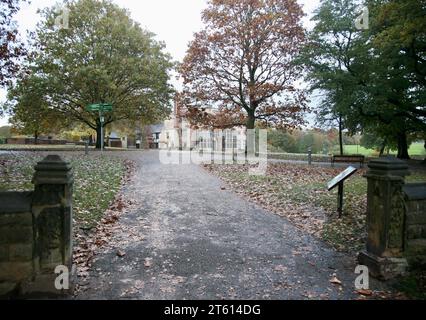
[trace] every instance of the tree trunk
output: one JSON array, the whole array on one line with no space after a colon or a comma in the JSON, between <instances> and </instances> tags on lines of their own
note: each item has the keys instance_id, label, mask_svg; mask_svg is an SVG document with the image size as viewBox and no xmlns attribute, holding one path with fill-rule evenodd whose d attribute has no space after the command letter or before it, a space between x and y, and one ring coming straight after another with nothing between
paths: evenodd
<instances>
[{"instance_id":1,"label":"tree trunk","mask_svg":"<svg viewBox=\"0 0 426 320\"><path fill-rule=\"evenodd\" d=\"M178 150L183 150L183 130L181 126L180 126L178 130Z\"/></svg>"},{"instance_id":2,"label":"tree trunk","mask_svg":"<svg viewBox=\"0 0 426 320\"><path fill-rule=\"evenodd\" d=\"M245 153L246 158L248 154L248 130L254 130L255 128L255 116L254 112L248 112L248 115L246 125L246 138Z\"/></svg>"},{"instance_id":3,"label":"tree trunk","mask_svg":"<svg viewBox=\"0 0 426 320\"><path fill-rule=\"evenodd\" d=\"M34 142L36 146L38 143L38 137L39 135L37 129L34 133Z\"/></svg>"},{"instance_id":4,"label":"tree trunk","mask_svg":"<svg viewBox=\"0 0 426 320\"><path fill-rule=\"evenodd\" d=\"M400 159L410 159L408 152L408 147L407 136L405 132L399 132L397 137L398 141L398 152L397 157Z\"/></svg>"},{"instance_id":5,"label":"tree trunk","mask_svg":"<svg viewBox=\"0 0 426 320\"><path fill-rule=\"evenodd\" d=\"M344 154L343 143L343 131L342 118L343 117L339 116L339 143L340 151L340 155L342 155Z\"/></svg>"},{"instance_id":6,"label":"tree trunk","mask_svg":"<svg viewBox=\"0 0 426 320\"><path fill-rule=\"evenodd\" d=\"M97 127L96 131L97 135L96 140L96 149L101 149L101 142L102 138L101 133L101 124L99 123L97 123Z\"/></svg>"},{"instance_id":7,"label":"tree trunk","mask_svg":"<svg viewBox=\"0 0 426 320\"><path fill-rule=\"evenodd\" d=\"M248 116L246 124L246 129L251 130L249 129L254 129L255 127L255 116L254 112L250 112L249 111Z\"/></svg>"}]
</instances>

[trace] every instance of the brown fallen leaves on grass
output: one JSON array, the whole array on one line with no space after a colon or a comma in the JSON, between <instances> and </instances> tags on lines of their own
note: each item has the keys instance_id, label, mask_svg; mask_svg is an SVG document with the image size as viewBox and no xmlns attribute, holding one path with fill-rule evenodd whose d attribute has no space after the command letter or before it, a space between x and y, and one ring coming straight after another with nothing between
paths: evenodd
<instances>
[{"instance_id":1,"label":"brown fallen leaves on grass","mask_svg":"<svg viewBox=\"0 0 426 320\"><path fill-rule=\"evenodd\" d=\"M118 228L117 223L122 215L126 213L133 203L131 200L125 199L121 193L118 193L115 198L94 230L87 230L80 228L74 230L74 238L77 244L74 248L73 255L73 263L76 267L77 285L75 286L74 295L76 295L86 286L89 276L89 272L92 266L93 261L99 250L110 242L112 236ZM121 181L122 187L130 181L132 173L134 169L134 164L130 161L125 160L126 172ZM124 257L126 253L122 250L118 249L116 254L120 257Z\"/></svg>"},{"instance_id":2,"label":"brown fallen leaves on grass","mask_svg":"<svg viewBox=\"0 0 426 320\"><path fill-rule=\"evenodd\" d=\"M247 197L264 208L289 220L299 228L307 232L325 240L339 250L348 251L357 251L363 244L365 233L366 181L361 177L365 170L361 170L345 184L345 213L342 219L337 218L337 197L336 190L329 192L326 187L327 182L340 173L343 168L337 168L279 163L268 163L266 176L249 176L249 165L204 165L205 169L218 176L234 191Z\"/></svg>"}]
</instances>

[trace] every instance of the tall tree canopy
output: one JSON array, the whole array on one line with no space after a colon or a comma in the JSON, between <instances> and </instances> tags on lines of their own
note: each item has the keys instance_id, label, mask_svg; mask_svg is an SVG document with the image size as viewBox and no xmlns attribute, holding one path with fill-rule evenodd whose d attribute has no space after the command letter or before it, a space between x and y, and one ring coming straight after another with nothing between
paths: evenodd
<instances>
[{"instance_id":1,"label":"tall tree canopy","mask_svg":"<svg viewBox=\"0 0 426 320\"><path fill-rule=\"evenodd\" d=\"M294 126L303 122L302 113L306 108L305 94L295 86L302 68L293 63L303 45L304 39L304 31L301 25L302 11L296 0L210 0L207 8L203 13L202 18L205 25L204 29L196 34L190 45L181 68L184 85L183 95L190 119L196 119L197 124L204 123L214 127L231 127L237 125L244 125L249 129L255 128L255 120L277 126ZM212 107L216 112L205 112L206 107Z\"/></svg>"},{"instance_id":2,"label":"tall tree canopy","mask_svg":"<svg viewBox=\"0 0 426 320\"><path fill-rule=\"evenodd\" d=\"M424 1L410 0L370 0L363 2L369 9L369 25L367 29L357 30L355 26L355 19L361 12L355 8L362 2L347 0L323 0L314 18L317 24L309 36L309 43L305 51L305 62L309 67L309 77L313 89L319 89L326 94L325 103L320 106L319 114L323 118L339 119L341 125L353 133L362 130L375 133L389 143L398 145L398 158L408 158L407 135L426 129L425 115L425 47L425 25L426 7Z\"/></svg>"},{"instance_id":3,"label":"tall tree canopy","mask_svg":"<svg viewBox=\"0 0 426 320\"><path fill-rule=\"evenodd\" d=\"M26 1L24 0L0 0L0 87L6 85L17 72L19 68L18 58L22 57L25 53L25 49L23 44L17 39L18 32L16 23L13 19L13 17L18 11L21 3Z\"/></svg>"},{"instance_id":4,"label":"tall tree canopy","mask_svg":"<svg viewBox=\"0 0 426 320\"><path fill-rule=\"evenodd\" d=\"M64 115L48 105L47 101L43 97L44 87L44 82L35 76L28 75L25 81L19 81L17 85L10 89L8 93L8 97L14 97L13 100L8 100L4 106L12 117L8 120L12 125L13 131L22 134L33 135L37 145L38 137L42 134L51 134L56 132L61 128L65 128L68 120Z\"/></svg>"},{"instance_id":5,"label":"tall tree canopy","mask_svg":"<svg viewBox=\"0 0 426 320\"><path fill-rule=\"evenodd\" d=\"M360 33L356 28L354 23L359 13L355 1L347 0L327 0L321 2L312 19L316 24L314 28L308 35L308 41L302 56L302 63L308 67L308 80L311 84L310 91L323 93L321 102L316 111L318 123L329 125L335 123L339 128L339 135L340 153L343 154L343 130L349 126L351 118L347 111L352 101L353 88L356 84L348 71L348 66L359 53L357 45Z\"/></svg>"},{"instance_id":6,"label":"tall tree canopy","mask_svg":"<svg viewBox=\"0 0 426 320\"><path fill-rule=\"evenodd\" d=\"M20 77L20 82L36 81L42 83L42 98L48 106L68 118L87 125L98 132L97 146L100 147L100 139L101 123L98 114L86 111L86 105L98 103L112 103L114 111L106 114L104 126L116 121L130 120L159 121L169 114L172 95L172 88L168 82L170 70L173 66L170 56L163 52L164 44L154 40L154 35L143 29L131 19L128 11L119 7L108 0L79 0L67 3L69 11L69 29L59 28L54 24L59 12L54 8L47 8L42 11L43 19L39 24L34 36L32 54L28 64L27 72ZM20 100L15 97L9 97L13 100Z\"/></svg>"}]
</instances>

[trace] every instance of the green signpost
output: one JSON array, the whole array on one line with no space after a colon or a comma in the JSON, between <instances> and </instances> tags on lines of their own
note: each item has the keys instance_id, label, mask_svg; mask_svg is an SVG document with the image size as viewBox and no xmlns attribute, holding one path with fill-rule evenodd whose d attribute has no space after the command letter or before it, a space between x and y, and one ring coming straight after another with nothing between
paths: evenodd
<instances>
[{"instance_id":1,"label":"green signpost","mask_svg":"<svg viewBox=\"0 0 426 320\"><path fill-rule=\"evenodd\" d=\"M101 125L101 151L103 151L104 147L104 140L103 125L105 121L103 114L106 112L112 112L114 107L110 104L104 103L100 103L98 104L93 104L86 106L86 110L90 112L99 112L99 118Z\"/></svg>"}]
</instances>

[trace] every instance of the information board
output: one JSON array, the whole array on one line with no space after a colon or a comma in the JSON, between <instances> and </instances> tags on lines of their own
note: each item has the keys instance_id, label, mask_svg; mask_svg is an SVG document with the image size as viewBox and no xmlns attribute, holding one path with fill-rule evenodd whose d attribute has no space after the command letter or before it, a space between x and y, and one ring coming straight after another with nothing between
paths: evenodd
<instances>
[{"instance_id":1,"label":"information board","mask_svg":"<svg viewBox=\"0 0 426 320\"><path fill-rule=\"evenodd\" d=\"M342 182L344 181L354 174L357 170L355 167L349 166L346 170L342 172L337 176L333 179L327 184L328 190L329 191L333 189L337 186Z\"/></svg>"}]
</instances>

